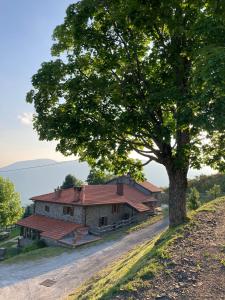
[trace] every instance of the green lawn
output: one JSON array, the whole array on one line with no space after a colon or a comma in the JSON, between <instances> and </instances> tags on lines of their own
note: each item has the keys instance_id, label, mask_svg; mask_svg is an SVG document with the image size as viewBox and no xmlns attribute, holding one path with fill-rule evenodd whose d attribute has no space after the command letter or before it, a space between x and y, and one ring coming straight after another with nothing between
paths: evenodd
<instances>
[{"instance_id":1,"label":"green lawn","mask_svg":"<svg viewBox=\"0 0 225 300\"><path fill-rule=\"evenodd\" d=\"M1 247L10 240L14 238L19 237L20 232L20 228L17 227L15 228L10 232L9 237L1 241L0 242L0 247Z\"/></svg>"},{"instance_id":2,"label":"green lawn","mask_svg":"<svg viewBox=\"0 0 225 300\"><path fill-rule=\"evenodd\" d=\"M74 250L67 249L62 247L47 247L43 248L40 248L26 252L22 253L14 253L14 256L13 254L1 263L11 264L16 263L20 263L33 260L37 260L50 257L57 256L61 254L66 252L69 253Z\"/></svg>"}]
</instances>

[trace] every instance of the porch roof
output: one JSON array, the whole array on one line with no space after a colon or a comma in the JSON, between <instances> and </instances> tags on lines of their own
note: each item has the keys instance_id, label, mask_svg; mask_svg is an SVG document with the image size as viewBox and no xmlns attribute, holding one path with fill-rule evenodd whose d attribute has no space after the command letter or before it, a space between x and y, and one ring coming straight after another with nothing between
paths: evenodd
<instances>
[{"instance_id":1,"label":"porch roof","mask_svg":"<svg viewBox=\"0 0 225 300\"><path fill-rule=\"evenodd\" d=\"M30 228L38 231L41 232L41 236L44 237L50 238L56 240L58 240L62 238L77 229L83 227L85 227L80 224L77 224L70 222L65 221L51 218L39 215L32 215L28 217L21 220L17 222L17 225L24 227Z\"/></svg>"},{"instance_id":2,"label":"porch roof","mask_svg":"<svg viewBox=\"0 0 225 300\"><path fill-rule=\"evenodd\" d=\"M132 201L127 201L126 204L127 204L134 208L139 212L145 212L150 210L150 208L143 203L139 203Z\"/></svg>"}]
</instances>

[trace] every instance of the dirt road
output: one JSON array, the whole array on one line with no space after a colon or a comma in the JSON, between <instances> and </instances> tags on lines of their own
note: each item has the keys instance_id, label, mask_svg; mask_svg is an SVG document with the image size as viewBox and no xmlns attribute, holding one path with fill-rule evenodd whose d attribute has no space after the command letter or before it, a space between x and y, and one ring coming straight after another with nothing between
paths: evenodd
<instances>
[{"instance_id":1,"label":"dirt road","mask_svg":"<svg viewBox=\"0 0 225 300\"><path fill-rule=\"evenodd\" d=\"M132 233L120 239L101 243L81 249L76 249L70 253L64 253L58 256L25 263L21 263L10 265L0 264L0 300L54 300L63 298L81 284L114 260L137 245L151 238L165 228L168 224L168 220L162 220L141 230ZM40 284L47 279L54 281L53 285L49 287Z\"/></svg>"}]
</instances>

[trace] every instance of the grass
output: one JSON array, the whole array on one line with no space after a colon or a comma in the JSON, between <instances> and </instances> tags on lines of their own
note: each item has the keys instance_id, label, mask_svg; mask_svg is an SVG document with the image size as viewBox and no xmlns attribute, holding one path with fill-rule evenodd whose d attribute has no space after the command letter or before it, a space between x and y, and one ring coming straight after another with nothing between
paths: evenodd
<instances>
[{"instance_id":1,"label":"grass","mask_svg":"<svg viewBox=\"0 0 225 300\"><path fill-rule=\"evenodd\" d=\"M15 228L10 232L9 239L15 238L16 237L20 235L20 229L21 228L17 227Z\"/></svg>"},{"instance_id":2,"label":"grass","mask_svg":"<svg viewBox=\"0 0 225 300\"><path fill-rule=\"evenodd\" d=\"M2 245L4 249L5 248L9 248L13 246L17 245L17 242L13 241L10 241L6 242Z\"/></svg>"},{"instance_id":3,"label":"grass","mask_svg":"<svg viewBox=\"0 0 225 300\"><path fill-rule=\"evenodd\" d=\"M44 247L44 245L39 242L34 242L26 247L18 249L17 246L17 239L13 240L11 240L19 236L20 232L20 228L14 228L10 233L9 237L3 241L0 242L0 247L5 248L6 250L5 260L0 263L5 263L9 264L13 263L22 262L30 260L36 260L42 258L59 255L64 252L67 251L65 248L59 247Z\"/></svg>"},{"instance_id":4,"label":"grass","mask_svg":"<svg viewBox=\"0 0 225 300\"><path fill-rule=\"evenodd\" d=\"M8 241L12 239L17 237L18 236L19 238L20 230L17 226L16 228L15 228L10 232L9 237L8 237L5 239L1 241L0 242L0 247L1 247L7 243L8 243Z\"/></svg>"},{"instance_id":5,"label":"grass","mask_svg":"<svg viewBox=\"0 0 225 300\"><path fill-rule=\"evenodd\" d=\"M167 260L170 256L167 250L168 246L171 242L173 240L181 236L181 231L180 227L175 229L168 229L150 241L142 244L126 254L118 261L110 265L87 282L72 294L68 296L68 300L77 299L82 300L87 299L91 300L104 299L111 299L114 294L119 291L126 292L134 291L146 283L144 282L154 277L163 267L163 265L160 261L160 259Z\"/></svg>"},{"instance_id":6,"label":"grass","mask_svg":"<svg viewBox=\"0 0 225 300\"><path fill-rule=\"evenodd\" d=\"M10 264L19 263L24 263L22 262L37 260L50 257L57 256L63 253L67 252L71 252L72 250L67 249L60 247L45 247L43 248L38 248L20 253L16 252L17 253L11 253L11 256L10 256L3 261L2 263Z\"/></svg>"},{"instance_id":7,"label":"grass","mask_svg":"<svg viewBox=\"0 0 225 300\"><path fill-rule=\"evenodd\" d=\"M134 225L133 224L130 228L126 229L126 233L130 233L136 231L137 231L153 224L161 220L165 217L167 216L168 211L166 211L162 214L156 215L152 217L150 217L146 220L138 224Z\"/></svg>"},{"instance_id":8,"label":"grass","mask_svg":"<svg viewBox=\"0 0 225 300\"><path fill-rule=\"evenodd\" d=\"M170 228L150 241L142 244L132 250L115 262L104 269L67 297L67 300L104 300L111 299L115 294L120 293L134 292L146 285L148 281L164 268L166 264L168 264L170 256L169 247L176 240L183 237L183 233L189 226L193 226L196 222L194 217L200 212L205 211L214 212L221 204L225 202L225 197L223 197L207 203L195 211L189 213L190 222L175 228ZM223 266L225 261L220 261Z\"/></svg>"},{"instance_id":9,"label":"grass","mask_svg":"<svg viewBox=\"0 0 225 300\"><path fill-rule=\"evenodd\" d=\"M151 241L140 246L129 252L124 256L116 263L107 267L106 269L97 275L89 281L83 286L79 289L73 294L68 297L68 299L90 299L88 300L97 299L101 299L104 295L104 299L110 299L111 295L112 295L114 290L116 290L117 286L127 282L138 269L139 262L144 265L146 258L146 254L152 249L154 245L154 241ZM131 289L131 285L129 288Z\"/></svg>"}]
</instances>

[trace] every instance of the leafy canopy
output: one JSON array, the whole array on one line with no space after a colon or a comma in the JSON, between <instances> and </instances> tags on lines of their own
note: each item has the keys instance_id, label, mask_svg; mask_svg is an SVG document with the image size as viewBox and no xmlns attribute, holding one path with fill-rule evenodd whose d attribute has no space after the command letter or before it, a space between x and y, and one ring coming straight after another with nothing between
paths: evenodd
<instances>
[{"instance_id":1,"label":"leafy canopy","mask_svg":"<svg viewBox=\"0 0 225 300\"><path fill-rule=\"evenodd\" d=\"M110 174L111 173L106 173L100 169L92 168L87 178L87 183L90 185L100 184L104 184L108 181L114 178L114 175Z\"/></svg>"},{"instance_id":2,"label":"leafy canopy","mask_svg":"<svg viewBox=\"0 0 225 300\"><path fill-rule=\"evenodd\" d=\"M83 183L82 181L78 179L74 176L70 174L68 174L65 178L65 179L61 187L63 189L71 188L74 187L78 187L84 184Z\"/></svg>"},{"instance_id":3,"label":"leafy canopy","mask_svg":"<svg viewBox=\"0 0 225 300\"><path fill-rule=\"evenodd\" d=\"M21 206L20 198L19 193L16 192L13 183L8 180L1 177L0 178L0 226L7 226L15 223L22 216L23 210Z\"/></svg>"},{"instance_id":4,"label":"leafy canopy","mask_svg":"<svg viewBox=\"0 0 225 300\"><path fill-rule=\"evenodd\" d=\"M134 151L148 159L147 163L153 160L165 165L170 176L178 169L183 169L185 176L189 167L199 167L206 157L212 165L219 167L224 160L217 161L225 152L219 147L224 144L224 135L225 87L225 1L187 0L140 1L136 0L83 0L68 7L64 23L56 28L53 35L54 41L52 52L56 59L42 64L41 68L32 79L33 89L27 94L27 101L34 103L36 113L34 123L41 140L58 140L57 150L66 155L79 154L81 159L117 174L129 173L136 176L136 170L141 169L141 162L130 158L128 154Z\"/></svg>"}]
</instances>

